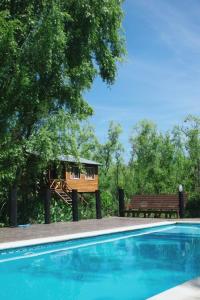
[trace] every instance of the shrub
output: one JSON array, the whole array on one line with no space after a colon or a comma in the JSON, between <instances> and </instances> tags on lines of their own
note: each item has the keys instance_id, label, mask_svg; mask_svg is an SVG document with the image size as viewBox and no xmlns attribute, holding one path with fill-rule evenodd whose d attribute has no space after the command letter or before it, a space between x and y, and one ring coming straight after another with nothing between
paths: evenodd
<instances>
[{"instance_id":1,"label":"shrub","mask_svg":"<svg viewBox=\"0 0 200 300\"><path fill-rule=\"evenodd\" d=\"M192 217L192 218L196 217L200 217L200 193L195 193L191 195L186 206L186 216L188 217Z\"/></svg>"}]
</instances>

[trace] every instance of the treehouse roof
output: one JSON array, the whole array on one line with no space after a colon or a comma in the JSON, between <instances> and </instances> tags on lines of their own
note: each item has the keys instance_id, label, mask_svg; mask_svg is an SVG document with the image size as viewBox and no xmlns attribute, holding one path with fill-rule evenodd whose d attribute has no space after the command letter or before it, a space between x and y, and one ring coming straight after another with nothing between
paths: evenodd
<instances>
[{"instance_id":1,"label":"treehouse roof","mask_svg":"<svg viewBox=\"0 0 200 300\"><path fill-rule=\"evenodd\" d=\"M83 158L77 158L71 155L62 155L58 157L59 160L65 162L79 163L84 164L97 165L101 165L101 163L91 160L90 160Z\"/></svg>"}]
</instances>

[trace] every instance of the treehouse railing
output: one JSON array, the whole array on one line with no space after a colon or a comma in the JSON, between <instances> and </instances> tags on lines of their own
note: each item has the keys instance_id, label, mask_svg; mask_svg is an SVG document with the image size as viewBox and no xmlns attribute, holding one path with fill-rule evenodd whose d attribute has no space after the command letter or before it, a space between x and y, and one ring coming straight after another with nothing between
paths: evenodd
<instances>
[{"instance_id":1,"label":"treehouse railing","mask_svg":"<svg viewBox=\"0 0 200 300\"><path fill-rule=\"evenodd\" d=\"M51 179L50 182L50 189L63 189L65 192L65 190L69 192L73 191L72 190L72 188L68 185L64 179Z\"/></svg>"}]
</instances>

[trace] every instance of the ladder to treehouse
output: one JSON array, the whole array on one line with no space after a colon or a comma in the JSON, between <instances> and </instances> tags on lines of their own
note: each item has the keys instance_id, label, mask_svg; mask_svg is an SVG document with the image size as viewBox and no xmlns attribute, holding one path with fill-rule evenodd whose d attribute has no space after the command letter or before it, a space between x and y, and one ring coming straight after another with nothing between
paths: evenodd
<instances>
[{"instance_id":1,"label":"ladder to treehouse","mask_svg":"<svg viewBox=\"0 0 200 300\"><path fill-rule=\"evenodd\" d=\"M55 179L50 182L50 190L54 193L63 201L67 204L70 205L72 205L72 189L67 185L65 180L61 179ZM78 195L78 196L80 200L86 203L88 202L84 199L84 198L79 192Z\"/></svg>"}]
</instances>

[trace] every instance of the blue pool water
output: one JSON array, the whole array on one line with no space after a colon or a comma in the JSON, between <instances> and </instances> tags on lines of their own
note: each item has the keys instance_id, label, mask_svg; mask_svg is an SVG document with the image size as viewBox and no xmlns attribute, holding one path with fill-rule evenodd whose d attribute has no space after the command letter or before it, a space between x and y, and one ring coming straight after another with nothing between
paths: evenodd
<instances>
[{"instance_id":1,"label":"blue pool water","mask_svg":"<svg viewBox=\"0 0 200 300\"><path fill-rule=\"evenodd\" d=\"M96 300L136 300L145 299L200 275L200 225L192 224L180 224L156 227L128 232L70 241L4 251L0 251L0 300L6 300Z\"/></svg>"}]
</instances>

